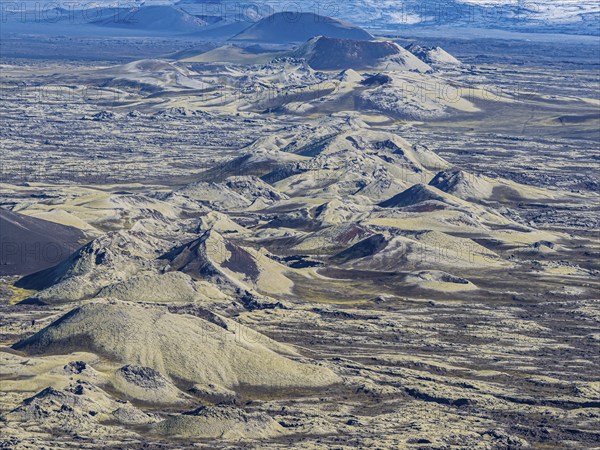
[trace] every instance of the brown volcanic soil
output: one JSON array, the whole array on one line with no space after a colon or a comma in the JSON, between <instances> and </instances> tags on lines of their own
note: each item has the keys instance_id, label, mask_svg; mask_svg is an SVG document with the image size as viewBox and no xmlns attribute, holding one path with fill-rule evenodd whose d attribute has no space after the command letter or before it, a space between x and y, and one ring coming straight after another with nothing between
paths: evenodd
<instances>
[{"instance_id":1,"label":"brown volcanic soil","mask_svg":"<svg viewBox=\"0 0 600 450\"><path fill-rule=\"evenodd\" d=\"M85 233L75 228L27 216L0 208L0 275L26 275L52 266L63 260L80 246L85 239Z\"/></svg>"}]
</instances>

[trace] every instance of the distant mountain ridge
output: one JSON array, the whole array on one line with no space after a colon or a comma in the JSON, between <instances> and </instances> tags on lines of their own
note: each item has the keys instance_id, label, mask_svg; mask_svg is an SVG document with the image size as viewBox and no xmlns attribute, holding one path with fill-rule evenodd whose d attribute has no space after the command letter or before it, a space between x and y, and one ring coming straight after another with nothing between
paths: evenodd
<instances>
[{"instance_id":1,"label":"distant mountain ridge","mask_svg":"<svg viewBox=\"0 0 600 450\"><path fill-rule=\"evenodd\" d=\"M471 28L506 30L533 33L556 33L590 35L600 36L600 6L596 0L564 0L560 2L550 2L542 0L529 0L525 2L510 0L402 0L350 0L333 4L292 3L281 0L254 0L251 8L244 10L236 0L216 0L207 2L203 0L182 0L186 5L195 4L210 4L231 16L243 16L250 20L286 10L309 13L333 17L348 21L370 30L394 31L426 27Z\"/></svg>"},{"instance_id":2,"label":"distant mountain ridge","mask_svg":"<svg viewBox=\"0 0 600 450\"><path fill-rule=\"evenodd\" d=\"M199 36L227 39L248 25L252 28L271 15L285 15L285 29L291 36L300 16L311 15L321 17L336 17L339 23L351 22L357 26L380 33L396 33L400 31L438 28L448 33L470 30L499 30L526 33L549 33L600 36L600 5L594 0L550 2L539 0L518 1L510 0L402 0L350 0L346 2L322 4L316 3L293 3L280 0L256 0L246 3L229 0L142 0L124 4L115 0L100 0L67 8L60 7L60 2L26 0L8 4L3 9L3 32L25 33L40 26L46 34L76 32L76 26L66 30L64 24L80 26L91 32L89 25L94 23L108 27L162 33L184 34L206 29ZM294 38L298 43L323 33L316 31L311 36L301 35ZM149 8L166 8L156 17L143 17L153 11ZM38 18L34 20L20 21L24 15ZM367 39L363 37L346 35L333 37ZM137 23L128 22L127 18L135 17ZM120 12L126 12L128 17L123 18ZM34 12L43 11L42 18ZM310 31L310 23L305 23L306 28ZM115 10L119 12L115 21Z\"/></svg>"},{"instance_id":3,"label":"distant mountain ridge","mask_svg":"<svg viewBox=\"0 0 600 450\"><path fill-rule=\"evenodd\" d=\"M165 5L156 5L154 6L143 6L139 8L132 8L119 10L110 16L91 22L95 25L110 27L126 28L142 30L149 30L173 32L191 32L198 31L210 24L207 21L174 7Z\"/></svg>"}]
</instances>

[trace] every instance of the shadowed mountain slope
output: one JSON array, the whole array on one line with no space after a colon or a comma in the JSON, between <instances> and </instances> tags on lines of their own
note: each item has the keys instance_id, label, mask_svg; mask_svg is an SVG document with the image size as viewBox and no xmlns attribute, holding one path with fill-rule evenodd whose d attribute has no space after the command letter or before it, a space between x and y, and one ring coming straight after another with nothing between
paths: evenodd
<instances>
[{"instance_id":1,"label":"shadowed mountain slope","mask_svg":"<svg viewBox=\"0 0 600 450\"><path fill-rule=\"evenodd\" d=\"M65 258L76 248L80 245L85 238L84 233L75 228L31 217L0 208L0 275L29 274L38 270L42 270L59 262Z\"/></svg>"}]
</instances>

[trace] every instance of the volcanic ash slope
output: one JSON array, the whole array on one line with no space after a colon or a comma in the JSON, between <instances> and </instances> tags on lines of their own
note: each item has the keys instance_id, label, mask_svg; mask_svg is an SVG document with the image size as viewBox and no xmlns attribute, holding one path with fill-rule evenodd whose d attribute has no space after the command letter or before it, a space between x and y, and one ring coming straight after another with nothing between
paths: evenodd
<instances>
[{"instance_id":1,"label":"volcanic ash slope","mask_svg":"<svg viewBox=\"0 0 600 450\"><path fill-rule=\"evenodd\" d=\"M0 275L8 275L18 273L29 273L46 268L52 264L47 262L63 255L67 256L85 236L81 231L75 228L31 217L2 208L0 208L0 245L2 249L2 255L0 259ZM46 258L39 258L37 254L23 256L23 248L34 248L47 249Z\"/></svg>"},{"instance_id":2,"label":"volcanic ash slope","mask_svg":"<svg viewBox=\"0 0 600 450\"><path fill-rule=\"evenodd\" d=\"M143 269L149 269L153 266L152 260L161 254L160 249L166 249L167 244L142 232L130 231L111 232L96 239L75 252L64 261L55 266L25 277L19 280L16 285L21 288L40 290L35 296L43 302L59 302L84 299L94 296L101 288L124 281Z\"/></svg>"},{"instance_id":3,"label":"volcanic ash slope","mask_svg":"<svg viewBox=\"0 0 600 450\"><path fill-rule=\"evenodd\" d=\"M433 70L430 66L396 43L383 41L360 40L331 38L323 36L317 36L307 42L290 55L294 57L305 59L314 70L342 70L346 69L363 70L401 70L427 72Z\"/></svg>"},{"instance_id":4,"label":"volcanic ash slope","mask_svg":"<svg viewBox=\"0 0 600 450\"><path fill-rule=\"evenodd\" d=\"M194 411L184 414L173 416L155 425L152 430L161 435L188 438L219 438L229 440L244 438L249 439L259 439L283 434L287 432L281 425L264 413L248 413L238 408L230 406L211 406L200 408Z\"/></svg>"},{"instance_id":5,"label":"volcanic ash slope","mask_svg":"<svg viewBox=\"0 0 600 450\"><path fill-rule=\"evenodd\" d=\"M256 289L267 294L289 294L293 286L293 282L288 279L285 274L288 268L272 260L265 251L261 249L245 248L224 237L219 233L213 230L208 230L200 237L188 243L173 249L160 258L169 262L169 269L183 272L197 278L208 279L220 285L222 289L227 287L235 289L252 290Z\"/></svg>"},{"instance_id":6,"label":"volcanic ash slope","mask_svg":"<svg viewBox=\"0 0 600 450\"><path fill-rule=\"evenodd\" d=\"M405 47L411 53L424 62L434 66L443 66L447 67L452 66L460 66L461 62L453 56L440 47L424 47L414 43Z\"/></svg>"},{"instance_id":7,"label":"volcanic ash slope","mask_svg":"<svg viewBox=\"0 0 600 450\"><path fill-rule=\"evenodd\" d=\"M259 21L230 40L237 41L251 41L284 44L292 42L304 42L315 36L324 36L351 39L370 39L374 37L361 28L346 22L312 13L281 12L274 14Z\"/></svg>"},{"instance_id":8,"label":"volcanic ash slope","mask_svg":"<svg viewBox=\"0 0 600 450\"><path fill-rule=\"evenodd\" d=\"M162 274L155 273L152 271L147 271L101 289L95 297L104 298L117 298L123 300L135 302L153 302L158 303L181 302L181 303L192 302L200 298L200 294L196 291L193 280L189 275L179 272L169 272Z\"/></svg>"},{"instance_id":9,"label":"volcanic ash slope","mask_svg":"<svg viewBox=\"0 0 600 450\"><path fill-rule=\"evenodd\" d=\"M128 364L151 368L170 378L192 385L207 386L211 385L237 391L292 389L318 388L338 383L341 379L328 369L294 361L271 350L274 343L266 337L257 333L238 333L232 321L216 324L196 316L172 313L162 307L153 307L114 301L99 301L78 307L31 337L17 343L12 347L31 355L48 354L66 354L74 352L87 352L94 353L118 364Z\"/></svg>"},{"instance_id":10,"label":"volcanic ash slope","mask_svg":"<svg viewBox=\"0 0 600 450\"><path fill-rule=\"evenodd\" d=\"M499 178L495 179L489 179L479 175L469 173L457 168L441 171L428 183L440 190L469 201L480 202L486 200L508 203L527 199L541 201L555 199L565 195L567 193L559 192L553 193L547 190L521 184L512 181Z\"/></svg>"}]
</instances>

